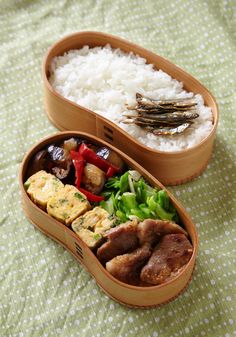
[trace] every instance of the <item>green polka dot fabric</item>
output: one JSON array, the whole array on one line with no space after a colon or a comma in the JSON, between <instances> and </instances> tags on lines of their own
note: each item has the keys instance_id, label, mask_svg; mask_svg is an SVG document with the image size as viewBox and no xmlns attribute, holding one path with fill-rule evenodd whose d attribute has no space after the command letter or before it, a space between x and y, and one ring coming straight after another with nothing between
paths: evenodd
<instances>
[{"instance_id":1,"label":"green polka dot fabric","mask_svg":"<svg viewBox=\"0 0 236 337\"><path fill-rule=\"evenodd\" d=\"M235 291L236 287L235 212L236 179L235 158L236 143L235 139L236 119L236 2L232 0L174 0L112 1L72 0L44 1L11 0L0 2L0 41L1 45L0 66L0 99L1 129L0 174L1 178L0 249L0 336L16 337L55 336L71 337L80 336L92 337L111 336L125 337L130 336L165 337L203 336L232 337L236 335ZM191 283L185 292L174 301L162 307L148 310L127 308L115 302L104 294L85 270L70 253L36 229L26 218L22 210L18 182L19 167L26 151L43 137L58 132L47 118L44 110L41 71L43 57L49 46L65 35L82 30L94 30L106 32L128 39L167 58L200 80L215 95L220 111L220 118L213 155L209 165L200 177L189 183L170 188L174 195L180 200L191 216L199 233L200 244L196 267Z\"/></svg>"}]
</instances>

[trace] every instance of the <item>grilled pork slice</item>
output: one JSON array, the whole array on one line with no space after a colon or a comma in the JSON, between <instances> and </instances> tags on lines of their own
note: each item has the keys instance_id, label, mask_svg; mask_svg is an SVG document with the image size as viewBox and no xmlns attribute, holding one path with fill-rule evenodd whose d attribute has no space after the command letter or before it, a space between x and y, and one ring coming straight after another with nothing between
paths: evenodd
<instances>
[{"instance_id":1,"label":"grilled pork slice","mask_svg":"<svg viewBox=\"0 0 236 337\"><path fill-rule=\"evenodd\" d=\"M169 280L175 276L190 259L192 255L193 248L190 242L184 234L170 234L162 237L157 245L154 250L154 251L146 265L143 267L140 275L141 281L154 285L161 284Z\"/></svg>"},{"instance_id":2,"label":"grilled pork slice","mask_svg":"<svg viewBox=\"0 0 236 337\"><path fill-rule=\"evenodd\" d=\"M139 223L137 227L137 232L140 244L141 245L145 244L143 243L155 244L159 241L160 237L167 234L174 234L181 233L186 235L187 236L188 235L186 231L181 227L173 222L161 220L160 220L147 219Z\"/></svg>"},{"instance_id":3,"label":"grilled pork slice","mask_svg":"<svg viewBox=\"0 0 236 337\"><path fill-rule=\"evenodd\" d=\"M143 246L134 250L133 252L122 255L117 256L108 262L106 264L106 268L114 277L123 282L134 285L139 285L140 281L140 273L142 268L145 264L151 255L151 251L150 246L147 244Z\"/></svg>"},{"instance_id":4,"label":"grilled pork slice","mask_svg":"<svg viewBox=\"0 0 236 337\"><path fill-rule=\"evenodd\" d=\"M103 263L105 263L115 257L115 256L124 254L133 250L138 247L137 226L137 222L135 219L134 221L130 221L113 228L107 232L105 236L108 241L104 243L101 247L98 248L97 252L97 256L99 260Z\"/></svg>"}]
</instances>

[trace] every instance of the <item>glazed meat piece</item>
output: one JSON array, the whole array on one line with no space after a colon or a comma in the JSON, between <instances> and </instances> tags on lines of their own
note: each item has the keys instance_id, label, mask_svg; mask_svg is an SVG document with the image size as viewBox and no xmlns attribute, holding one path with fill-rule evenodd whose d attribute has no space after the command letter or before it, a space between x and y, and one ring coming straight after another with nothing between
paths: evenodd
<instances>
[{"instance_id":1,"label":"glazed meat piece","mask_svg":"<svg viewBox=\"0 0 236 337\"><path fill-rule=\"evenodd\" d=\"M78 139L76 139L72 137L73 138L68 139L64 141L62 147L63 145L64 150L68 151L69 153L72 150L76 151L77 148L79 143Z\"/></svg>"},{"instance_id":2,"label":"glazed meat piece","mask_svg":"<svg viewBox=\"0 0 236 337\"><path fill-rule=\"evenodd\" d=\"M140 277L142 281L154 285L161 284L167 281L175 276L180 270L190 259L192 255L193 248L190 242L184 234L170 234L162 237L160 241L156 247L148 262L142 269Z\"/></svg>"},{"instance_id":3,"label":"glazed meat piece","mask_svg":"<svg viewBox=\"0 0 236 337\"><path fill-rule=\"evenodd\" d=\"M133 250L138 247L137 228L137 222L135 221L125 223L113 228L109 230L105 236L109 240L102 245L102 246L98 248L97 252L97 256L99 260L103 263L105 263L113 258L118 255L121 255Z\"/></svg>"},{"instance_id":4,"label":"glazed meat piece","mask_svg":"<svg viewBox=\"0 0 236 337\"><path fill-rule=\"evenodd\" d=\"M102 191L104 184L106 180L106 177L104 172L96 166L92 164L88 163L87 163L84 168L84 170L82 178L82 182L85 188L92 193L97 194L98 194Z\"/></svg>"},{"instance_id":5,"label":"glazed meat piece","mask_svg":"<svg viewBox=\"0 0 236 337\"><path fill-rule=\"evenodd\" d=\"M138 224L137 229L138 236L140 244L141 246L145 243L156 244L161 236L168 234L174 234L181 233L187 235L186 231L181 227L173 222L161 220L160 220L147 219L142 222Z\"/></svg>"},{"instance_id":6,"label":"glazed meat piece","mask_svg":"<svg viewBox=\"0 0 236 337\"><path fill-rule=\"evenodd\" d=\"M106 264L106 269L116 278L125 283L135 285L139 285L140 281L140 272L142 268L145 264L151 255L151 251L150 246L147 244L141 247L134 250L133 252L122 255L117 256L108 262Z\"/></svg>"}]
</instances>

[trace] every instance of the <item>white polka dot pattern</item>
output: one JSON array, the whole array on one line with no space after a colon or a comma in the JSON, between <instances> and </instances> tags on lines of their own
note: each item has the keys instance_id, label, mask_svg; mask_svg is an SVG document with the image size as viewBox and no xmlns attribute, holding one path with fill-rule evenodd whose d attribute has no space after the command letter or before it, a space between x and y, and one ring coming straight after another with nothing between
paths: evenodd
<instances>
[{"instance_id":1,"label":"white polka dot pattern","mask_svg":"<svg viewBox=\"0 0 236 337\"><path fill-rule=\"evenodd\" d=\"M235 163L236 55L235 51L236 25L236 4L234 0L202 1L173 0L113 1L41 1L13 0L0 3L0 40L1 44L0 67L0 82L1 92L0 103L1 129L0 174L1 178L0 247L0 335L13 337L38 336L95 336L120 336L177 337L190 336L199 337L203 336L232 337L236 335L235 286L236 288L235 213L236 177ZM184 294L160 309L138 310L126 308L114 302L103 293L89 275L67 251L35 229L26 219L22 211L17 179L19 165L26 151L41 138L56 131L44 114L41 69L43 56L49 46L64 35L81 30L95 30L109 32L131 40L169 59L197 77L216 97L220 110L220 121L212 160L202 176L187 184L170 189L187 209L196 224L200 240L200 247L196 267L191 284Z\"/></svg>"}]
</instances>

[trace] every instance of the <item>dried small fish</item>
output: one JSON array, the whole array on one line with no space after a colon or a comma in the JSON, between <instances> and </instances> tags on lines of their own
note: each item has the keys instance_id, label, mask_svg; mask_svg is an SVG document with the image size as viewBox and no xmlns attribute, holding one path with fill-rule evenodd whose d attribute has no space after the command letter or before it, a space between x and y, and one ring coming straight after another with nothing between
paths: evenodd
<instances>
[{"instance_id":1,"label":"dried small fish","mask_svg":"<svg viewBox=\"0 0 236 337\"><path fill-rule=\"evenodd\" d=\"M174 123L176 122L169 123L171 122L167 123L159 122L155 121L151 121L147 119L141 118L136 118L135 120L133 119L129 119L121 121L125 124L134 124L142 127L147 126L158 128L159 127L167 127L165 126L175 127L179 126L184 123ZM188 123L192 123L191 121Z\"/></svg>"},{"instance_id":2,"label":"dried small fish","mask_svg":"<svg viewBox=\"0 0 236 337\"><path fill-rule=\"evenodd\" d=\"M122 115L127 118L122 123L129 124L135 124L157 135L172 135L180 133L184 131L193 123L192 120L198 118L199 116L197 109L197 103L194 98L183 98L164 100L156 100L142 95L136 92L136 106L127 106L127 109L130 110L136 111L137 115L126 114Z\"/></svg>"},{"instance_id":3,"label":"dried small fish","mask_svg":"<svg viewBox=\"0 0 236 337\"><path fill-rule=\"evenodd\" d=\"M144 127L145 130L151 132L156 135L172 135L181 133L187 129L191 124L192 123L185 123L175 127L161 127L157 129L153 127Z\"/></svg>"},{"instance_id":4,"label":"dried small fish","mask_svg":"<svg viewBox=\"0 0 236 337\"><path fill-rule=\"evenodd\" d=\"M138 93L136 93L136 100L139 106L142 105L146 107L147 109L153 107L158 107L162 106L163 107L171 106L188 108L197 105L195 99L191 98L180 98L176 99L158 100L152 99L142 95Z\"/></svg>"},{"instance_id":5,"label":"dried small fish","mask_svg":"<svg viewBox=\"0 0 236 337\"><path fill-rule=\"evenodd\" d=\"M145 106L141 105L139 105L134 108L128 107L128 110L136 110L137 112L144 113L142 112L151 113L158 113L156 114L163 113L171 112L180 111L178 112L185 111L197 111L197 108L194 106L185 107L177 106L171 105L173 106L161 106L153 108L146 108Z\"/></svg>"},{"instance_id":6,"label":"dried small fish","mask_svg":"<svg viewBox=\"0 0 236 337\"><path fill-rule=\"evenodd\" d=\"M141 118L149 120L153 122L161 122L165 123L174 122L186 122L187 120L191 120L196 118L200 115L198 113L189 111L184 111L186 112L177 112L162 114L152 114L144 113L135 117L132 115L123 115L126 117L135 119L139 119Z\"/></svg>"}]
</instances>

